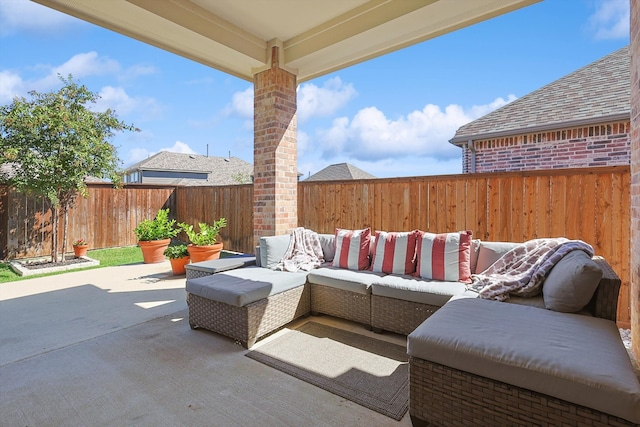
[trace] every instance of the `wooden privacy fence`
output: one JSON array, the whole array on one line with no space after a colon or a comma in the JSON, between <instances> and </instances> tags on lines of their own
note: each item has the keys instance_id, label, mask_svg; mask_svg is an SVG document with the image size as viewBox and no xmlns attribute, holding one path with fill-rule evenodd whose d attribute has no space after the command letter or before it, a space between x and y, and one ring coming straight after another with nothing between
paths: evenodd
<instances>
[{"instance_id":1,"label":"wooden privacy fence","mask_svg":"<svg viewBox=\"0 0 640 427\"><path fill-rule=\"evenodd\" d=\"M133 245L137 243L133 230L142 219L154 217L158 210L167 207L175 211L175 186L166 186L128 185L123 189L115 189L109 184L88 184L88 198L77 197L76 206L70 210L68 220L68 239L66 251L72 251L71 241L81 238L87 239L92 249ZM0 246L2 258L14 258L47 255L51 254L51 217L50 204L43 198L30 197L6 187L0 190ZM62 246L62 232L59 236L59 245Z\"/></svg>"},{"instance_id":2,"label":"wooden privacy fence","mask_svg":"<svg viewBox=\"0 0 640 427\"><path fill-rule=\"evenodd\" d=\"M350 228L370 227L374 230L395 231L418 229L438 233L472 229L474 237L484 240L521 242L535 238L563 236L572 239L580 239L592 245L596 254L604 256L622 280L618 317L622 324L629 322L630 256L630 168L626 166L615 167L445 176L330 182L303 182L299 184L298 201L299 224L319 232L332 233L335 227Z\"/></svg>"},{"instance_id":3,"label":"wooden privacy fence","mask_svg":"<svg viewBox=\"0 0 640 427\"><path fill-rule=\"evenodd\" d=\"M330 182L301 182L298 186L298 225L325 233L332 233L336 227L349 228L370 227L374 230L395 231L418 229L434 232L472 230L475 238L494 241L525 241L533 238L562 236L586 241L594 247L596 254L604 256L623 280L618 313L623 325L629 321L630 255L630 166L600 168L383 179ZM237 185L225 187L189 187L126 185L124 189L116 190L107 185L90 184L88 199L78 198L78 204L70 213L68 252L72 239L83 237L89 241L92 248L123 246L137 244L133 230L139 221L152 216L162 207L170 207L176 220L194 224L226 217L229 225L221 231L221 237L226 249L253 253L253 185ZM46 202L25 197L7 188L0 190L0 246L3 258L49 254L50 213Z\"/></svg>"},{"instance_id":4,"label":"wooden privacy fence","mask_svg":"<svg viewBox=\"0 0 640 427\"><path fill-rule=\"evenodd\" d=\"M254 253L253 236L253 185L244 185L197 187L176 187L176 217L179 222L185 222L196 226L199 222L211 223L216 220L223 217L227 219L227 226L221 230L220 237L226 249L239 252ZM182 235L182 239L187 240L186 235Z\"/></svg>"}]
</instances>

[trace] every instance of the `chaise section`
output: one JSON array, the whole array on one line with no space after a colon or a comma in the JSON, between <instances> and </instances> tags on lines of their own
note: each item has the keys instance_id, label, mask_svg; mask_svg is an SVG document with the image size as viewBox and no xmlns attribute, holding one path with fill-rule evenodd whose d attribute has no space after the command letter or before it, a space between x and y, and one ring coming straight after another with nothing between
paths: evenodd
<instances>
[{"instance_id":1,"label":"chaise section","mask_svg":"<svg viewBox=\"0 0 640 427\"><path fill-rule=\"evenodd\" d=\"M385 274L366 271L356 271L331 267L324 267L310 271L307 278L311 288L311 313L322 313L361 323L370 328L371 324L371 284L376 280L380 279Z\"/></svg>"},{"instance_id":2,"label":"chaise section","mask_svg":"<svg viewBox=\"0 0 640 427\"><path fill-rule=\"evenodd\" d=\"M464 294L466 289L465 284L460 282L451 282L431 281L408 275L389 275L374 281L371 286L372 297L372 329L377 332L384 330L407 335L411 332L426 319L453 297Z\"/></svg>"},{"instance_id":3,"label":"chaise section","mask_svg":"<svg viewBox=\"0 0 640 427\"><path fill-rule=\"evenodd\" d=\"M637 425L640 421L640 386L615 324L609 320L478 299L459 299L448 303L410 334L407 343L410 360L410 413L415 426L428 422L437 425L454 425L473 420L474 425Z\"/></svg>"},{"instance_id":4,"label":"chaise section","mask_svg":"<svg viewBox=\"0 0 640 427\"><path fill-rule=\"evenodd\" d=\"M190 325L193 329L202 328L236 339L246 348L250 348L258 339L274 331L295 319L308 314L310 310L310 293L306 281L306 273L294 273L275 271L257 267L248 267L188 280L186 286Z\"/></svg>"}]
</instances>

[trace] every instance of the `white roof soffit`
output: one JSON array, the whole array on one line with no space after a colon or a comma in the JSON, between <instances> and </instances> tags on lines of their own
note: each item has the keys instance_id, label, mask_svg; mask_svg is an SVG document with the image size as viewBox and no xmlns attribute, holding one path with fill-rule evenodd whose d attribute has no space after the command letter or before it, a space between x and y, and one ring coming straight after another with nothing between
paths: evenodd
<instances>
[{"instance_id":1,"label":"white roof soffit","mask_svg":"<svg viewBox=\"0 0 640 427\"><path fill-rule=\"evenodd\" d=\"M249 81L253 81L253 74L268 65L268 46L275 44L284 47L283 66L298 74L299 83L447 33L529 5L541 0L255 0L32 0L60 11Z\"/></svg>"}]
</instances>

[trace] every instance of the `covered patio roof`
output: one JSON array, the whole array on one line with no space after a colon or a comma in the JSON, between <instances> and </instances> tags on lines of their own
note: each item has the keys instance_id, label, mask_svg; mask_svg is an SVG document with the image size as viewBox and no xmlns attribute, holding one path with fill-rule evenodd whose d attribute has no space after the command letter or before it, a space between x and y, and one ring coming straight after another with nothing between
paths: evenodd
<instances>
[{"instance_id":1,"label":"covered patio roof","mask_svg":"<svg viewBox=\"0 0 640 427\"><path fill-rule=\"evenodd\" d=\"M279 46L284 54L280 56L280 67L296 75L299 83L450 32L529 5L541 0L326 0L320 1L259 0L33 0L60 11L246 80L253 81L253 75L269 66L270 46Z\"/></svg>"}]
</instances>

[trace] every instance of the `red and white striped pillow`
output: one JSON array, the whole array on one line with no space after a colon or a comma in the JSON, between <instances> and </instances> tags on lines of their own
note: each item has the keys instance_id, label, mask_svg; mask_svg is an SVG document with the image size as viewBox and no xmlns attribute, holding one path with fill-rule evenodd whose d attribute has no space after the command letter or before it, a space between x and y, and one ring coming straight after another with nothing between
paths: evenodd
<instances>
[{"instance_id":1,"label":"red and white striped pillow","mask_svg":"<svg viewBox=\"0 0 640 427\"><path fill-rule=\"evenodd\" d=\"M345 268L352 270L366 270L369 266L369 255L371 231L370 228L359 230L348 230L336 228L335 235L335 255L332 264L333 267Z\"/></svg>"},{"instance_id":2,"label":"red and white striped pillow","mask_svg":"<svg viewBox=\"0 0 640 427\"><path fill-rule=\"evenodd\" d=\"M472 237L472 231L464 231L453 233L436 234L420 231L418 231L417 250L417 263L415 275L422 278L445 281L458 281L467 283L471 283L470 255L470 248Z\"/></svg>"},{"instance_id":3,"label":"red and white striped pillow","mask_svg":"<svg viewBox=\"0 0 640 427\"><path fill-rule=\"evenodd\" d=\"M391 274L413 274L415 271L415 264L416 244L417 236L416 231L406 232L392 232L376 231L375 238L373 245L373 253L371 265L371 270L375 272L381 272Z\"/></svg>"}]
</instances>

